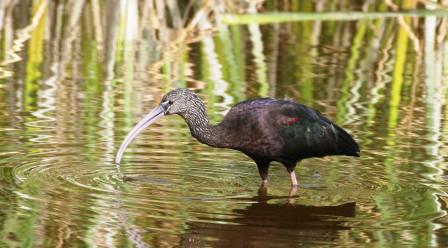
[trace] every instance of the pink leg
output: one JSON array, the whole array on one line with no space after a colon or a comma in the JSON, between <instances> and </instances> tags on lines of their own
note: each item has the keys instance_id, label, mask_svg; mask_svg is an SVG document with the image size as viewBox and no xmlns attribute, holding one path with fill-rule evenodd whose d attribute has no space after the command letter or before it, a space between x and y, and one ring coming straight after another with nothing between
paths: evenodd
<instances>
[{"instance_id":1,"label":"pink leg","mask_svg":"<svg viewBox=\"0 0 448 248\"><path fill-rule=\"evenodd\" d=\"M297 187L298 185L297 178L296 180L296 175L294 170L290 171L289 170L289 174L291 179L291 186L293 187Z\"/></svg>"},{"instance_id":2,"label":"pink leg","mask_svg":"<svg viewBox=\"0 0 448 248\"><path fill-rule=\"evenodd\" d=\"M295 202L296 196L295 198L297 191L297 186L291 186L291 187L288 197L289 195L288 202L290 204L294 204Z\"/></svg>"}]
</instances>

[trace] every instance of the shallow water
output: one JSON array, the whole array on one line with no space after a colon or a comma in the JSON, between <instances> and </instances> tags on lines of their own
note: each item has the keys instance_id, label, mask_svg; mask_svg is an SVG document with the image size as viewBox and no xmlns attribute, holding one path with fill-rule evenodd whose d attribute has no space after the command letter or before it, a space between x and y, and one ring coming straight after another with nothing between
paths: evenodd
<instances>
[{"instance_id":1,"label":"shallow water","mask_svg":"<svg viewBox=\"0 0 448 248\"><path fill-rule=\"evenodd\" d=\"M84 26L91 18L84 11L71 34L59 30L61 23L57 14L67 6L53 6L54 21L36 26L23 51L15 51L21 60L1 64L0 96L0 246L12 247L81 245L107 247L135 246L140 247L223 247L356 246L369 244L386 247L408 245L419 247L448 245L446 145L448 141L446 91L448 80L448 46L446 39L436 45L438 32L427 27L420 35L423 51L415 52L413 41L395 19L341 22L314 21L265 25L219 25L211 35L205 34L193 42L162 45L168 40L154 40L143 27L137 41L116 38L134 26L114 34L108 29L102 32L114 42L98 41L94 29ZM191 87L205 100L212 123L217 123L233 104L244 99L267 96L292 99L314 107L349 131L361 145L361 158L331 157L304 160L297 167L299 189L290 197L289 179L281 164L271 166L268 192L259 191L259 175L251 159L235 151L211 148L195 141L181 117L170 116L151 126L134 141L126 152L122 165L118 167L113 162L116 151L126 134L141 117L157 105L164 93L175 87ZM1 58L7 61L8 41L5 25ZM432 17L420 18L420 22L433 23Z\"/></svg>"}]
</instances>

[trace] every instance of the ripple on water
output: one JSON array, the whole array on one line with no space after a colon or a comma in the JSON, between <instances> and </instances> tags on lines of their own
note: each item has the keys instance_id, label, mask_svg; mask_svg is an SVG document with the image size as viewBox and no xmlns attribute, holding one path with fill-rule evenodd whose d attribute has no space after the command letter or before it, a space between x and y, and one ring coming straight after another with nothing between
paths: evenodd
<instances>
[{"instance_id":1,"label":"ripple on water","mask_svg":"<svg viewBox=\"0 0 448 248\"><path fill-rule=\"evenodd\" d=\"M115 140L121 141L122 137L111 139L100 136L84 136L82 141L70 139L57 144L49 142L53 138L37 139L26 149L34 150L27 154L26 160L18 162L12 173L19 187L15 194L27 201L20 202L20 207L33 209L32 201L44 204L51 214L41 218L51 218L62 223L87 222L109 228L124 226L127 231L139 229L141 233L153 232L171 234L178 234L178 229L164 226L183 226L187 220L192 229L199 223L208 223L210 228L245 223L237 221L251 214L251 206L258 206L260 200L252 198L257 192L259 181L258 174L255 164L245 156L237 152L223 149L214 149L198 143L191 137L184 124L178 125L177 121L164 121L163 133L156 128L149 128L137 138L127 150L119 171L113 162L114 150L107 150L118 145L106 143ZM374 174L367 171L359 178L352 172L362 162L341 158L334 158L322 160L307 160L297 165L301 185L298 201L306 205L349 201L353 199L365 199L369 192L381 190L382 185L376 179L371 181L366 179ZM282 165L274 164L271 173L271 183L268 195L282 196L286 197L266 201L283 210L282 204L288 204L289 180ZM45 192L41 194L23 189L27 185L40 184ZM90 139L101 139L101 145L94 142L83 144ZM136 225L135 219L149 225ZM249 213L244 211L232 211L248 209ZM268 215L273 213L262 213Z\"/></svg>"}]
</instances>

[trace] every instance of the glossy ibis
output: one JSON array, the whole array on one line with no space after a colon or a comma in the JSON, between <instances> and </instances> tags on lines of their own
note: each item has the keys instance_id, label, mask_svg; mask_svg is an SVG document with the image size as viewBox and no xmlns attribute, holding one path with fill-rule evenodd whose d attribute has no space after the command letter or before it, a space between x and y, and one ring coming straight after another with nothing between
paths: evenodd
<instances>
[{"instance_id":1,"label":"glossy ibis","mask_svg":"<svg viewBox=\"0 0 448 248\"><path fill-rule=\"evenodd\" d=\"M303 159L313 157L321 157L329 155L338 155L359 156L359 146L346 131L323 116L317 111L304 105L292 101L267 98L248 100L239 103L232 107L228 113L218 125L211 125L208 120L207 112L201 99L193 92L187 89L175 89L166 94L159 105L141 120L129 133L121 145L116 157L116 163L119 164L126 148L133 139L145 128L162 116L176 114L182 116L188 125L193 137L203 143L213 147L228 148L237 150L242 152L254 160L257 165L263 187L267 184L269 164L273 161L281 162L289 172L292 186L297 186L297 181L294 170L297 162Z\"/></svg>"}]
</instances>

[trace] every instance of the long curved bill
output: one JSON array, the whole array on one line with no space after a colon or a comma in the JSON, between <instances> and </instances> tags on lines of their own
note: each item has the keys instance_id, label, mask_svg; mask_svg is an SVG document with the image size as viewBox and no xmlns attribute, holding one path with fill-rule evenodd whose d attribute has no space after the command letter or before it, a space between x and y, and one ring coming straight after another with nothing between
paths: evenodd
<instances>
[{"instance_id":1,"label":"long curved bill","mask_svg":"<svg viewBox=\"0 0 448 248\"><path fill-rule=\"evenodd\" d=\"M125 150L127 147L138 134L144 129L148 126L153 123L160 118L164 116L164 108L161 104L158 107L154 109L135 125L134 127L128 134L122 143L118 151L116 156L115 161L118 165L120 163Z\"/></svg>"}]
</instances>

